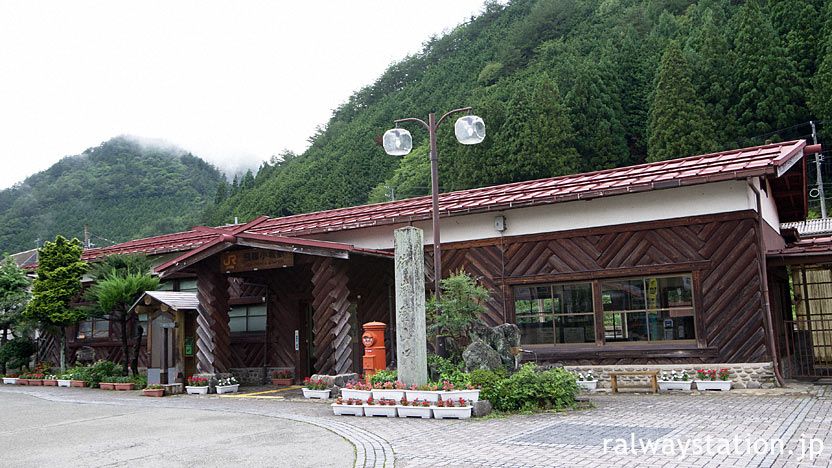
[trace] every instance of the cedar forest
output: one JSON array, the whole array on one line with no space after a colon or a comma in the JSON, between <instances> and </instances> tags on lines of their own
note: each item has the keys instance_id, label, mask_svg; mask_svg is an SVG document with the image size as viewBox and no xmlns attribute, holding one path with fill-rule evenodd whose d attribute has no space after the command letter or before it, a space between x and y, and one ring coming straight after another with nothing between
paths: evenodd
<instances>
[{"instance_id":1,"label":"cedar forest","mask_svg":"<svg viewBox=\"0 0 832 468\"><path fill-rule=\"evenodd\" d=\"M386 155L377 143L396 118L420 117L468 105L486 121L487 139L477 146L463 146L454 141L451 124L439 128L440 189L447 191L596 170L798 138L812 139L810 120L815 122L819 142L827 143L832 125L832 0L747 0L514 0L505 5L486 1L482 13L447 33L427 40L422 51L390 66L376 82L357 91L332 113L331 119L309 138L310 147L301 154L284 152L227 184L213 167L192 156L165 156L117 138L62 162L0 194L0 250L14 251L32 248L36 237L48 239L56 234L77 235L80 219L95 224L102 235L118 241L186 229L197 223L218 225L263 215L281 216L429 194L430 180L427 133L420 127L409 127L414 137L414 152L402 158ZM123 157L93 159L94 155L113 151ZM151 174L141 180L119 179L136 173ZM148 187L162 188L163 193L149 192Z\"/></svg>"}]
</instances>

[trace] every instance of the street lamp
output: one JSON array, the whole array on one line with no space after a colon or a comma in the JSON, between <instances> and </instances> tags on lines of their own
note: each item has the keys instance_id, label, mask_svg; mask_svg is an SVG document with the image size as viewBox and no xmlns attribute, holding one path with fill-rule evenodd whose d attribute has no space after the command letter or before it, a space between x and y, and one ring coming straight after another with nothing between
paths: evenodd
<instances>
[{"instance_id":1,"label":"street lamp","mask_svg":"<svg viewBox=\"0 0 832 468\"><path fill-rule=\"evenodd\" d=\"M436 130L446 117L461 112L470 112L472 108L466 107L447 112L437 121L434 113L430 113L427 123L417 118L407 118L394 121L396 127L387 131L383 136L383 146L388 155L401 156L408 154L412 148L412 137L407 130L398 128L398 124L411 121L420 123L429 131L432 193L432 207L434 247L434 277L436 302L440 300L441 260L438 198L438 160L436 140ZM468 115L458 119L455 125L455 134L458 141L463 144L470 145L482 142L485 137L485 124L481 118L473 115Z\"/></svg>"}]
</instances>

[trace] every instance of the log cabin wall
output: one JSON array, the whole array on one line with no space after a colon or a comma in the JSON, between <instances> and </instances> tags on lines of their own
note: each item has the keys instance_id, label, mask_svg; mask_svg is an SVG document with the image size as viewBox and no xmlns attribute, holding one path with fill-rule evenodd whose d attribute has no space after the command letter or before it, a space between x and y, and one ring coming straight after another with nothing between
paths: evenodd
<instances>
[{"instance_id":1,"label":"log cabin wall","mask_svg":"<svg viewBox=\"0 0 832 468\"><path fill-rule=\"evenodd\" d=\"M590 364L746 362L762 362L771 360L767 347L760 276L756 213L750 211L560 232L443 245L443 275L449 275L460 268L481 279L481 283L493 292L484 319L490 325L514 321L513 287L517 286L605 278L621 278L674 273L689 273L692 277L697 342L685 345L668 342L634 345L568 345L534 346L539 360L575 364ZM432 265L432 248L426 250L426 265ZM433 285L430 276L425 284Z\"/></svg>"}]
</instances>

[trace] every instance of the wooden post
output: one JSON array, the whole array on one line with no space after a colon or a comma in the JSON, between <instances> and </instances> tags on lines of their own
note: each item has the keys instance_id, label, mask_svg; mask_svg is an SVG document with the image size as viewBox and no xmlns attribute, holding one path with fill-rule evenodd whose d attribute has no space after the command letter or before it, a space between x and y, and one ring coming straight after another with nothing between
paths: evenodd
<instances>
[{"instance_id":1,"label":"wooden post","mask_svg":"<svg viewBox=\"0 0 832 468\"><path fill-rule=\"evenodd\" d=\"M313 275L312 279L313 287L314 328L313 329L317 372L323 374L339 374L349 372L352 366L350 327L349 296L347 268L347 262L329 257L317 257L312 265Z\"/></svg>"},{"instance_id":2,"label":"wooden post","mask_svg":"<svg viewBox=\"0 0 832 468\"><path fill-rule=\"evenodd\" d=\"M198 271L197 286L197 295L199 302L197 320L197 373L204 374L224 373L229 371L230 357L230 335L228 309L228 286L227 279L220 271L218 261L206 260Z\"/></svg>"}]
</instances>

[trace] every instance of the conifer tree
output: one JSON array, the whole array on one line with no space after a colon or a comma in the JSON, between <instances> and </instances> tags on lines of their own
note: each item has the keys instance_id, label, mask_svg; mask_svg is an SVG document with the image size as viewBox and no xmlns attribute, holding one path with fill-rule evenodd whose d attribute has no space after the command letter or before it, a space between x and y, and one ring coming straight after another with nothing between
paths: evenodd
<instances>
[{"instance_id":1,"label":"conifer tree","mask_svg":"<svg viewBox=\"0 0 832 468\"><path fill-rule=\"evenodd\" d=\"M817 70L811 80L811 90L807 100L810 109L814 118L820 120L832 120L832 16L832 1L828 1L824 10L826 19L821 36L825 39L821 46L822 53L818 58L818 65Z\"/></svg>"},{"instance_id":2,"label":"conifer tree","mask_svg":"<svg viewBox=\"0 0 832 468\"><path fill-rule=\"evenodd\" d=\"M723 149L722 145L737 138L733 123L728 114L731 103L732 90L730 77L732 72L730 46L724 32L725 26L721 11L710 9L706 12L701 41L698 52L700 59L694 78L697 86L698 94L703 100L707 116L713 123L712 132L712 139L716 146L708 149L716 150Z\"/></svg>"},{"instance_id":3,"label":"conifer tree","mask_svg":"<svg viewBox=\"0 0 832 468\"><path fill-rule=\"evenodd\" d=\"M616 111L616 103L613 98L617 93L610 89L605 80L593 65L579 68L574 85L567 95L565 101L566 105L569 109L571 123L576 132L575 145L581 159L581 170L590 171L626 165L629 156L623 128L619 121Z\"/></svg>"},{"instance_id":4,"label":"conifer tree","mask_svg":"<svg viewBox=\"0 0 832 468\"><path fill-rule=\"evenodd\" d=\"M508 106L505 130L502 134L503 141L497 143L501 148L500 154L504 155L505 159L503 167L507 178L506 182L526 180L576 173L579 166L580 158L574 146L575 134L559 92L553 81L544 73L535 84L533 90L530 94L524 83L518 85Z\"/></svg>"},{"instance_id":5,"label":"conifer tree","mask_svg":"<svg viewBox=\"0 0 832 468\"><path fill-rule=\"evenodd\" d=\"M66 368L67 347L66 328L86 318L84 309L69 306L70 302L81 290L81 278L87 268L86 262L80 261L83 249L78 239L68 240L59 235L54 242L47 241L43 248L39 249L37 274L33 286L33 297L24 313L24 318L49 327L57 327L60 331L60 364L62 373Z\"/></svg>"},{"instance_id":6,"label":"conifer tree","mask_svg":"<svg viewBox=\"0 0 832 468\"><path fill-rule=\"evenodd\" d=\"M731 111L731 116L736 122L740 135L748 138L792 125L803 120L807 117L804 110L801 85L793 63L782 46L779 38L768 17L763 11L758 0L749 0L735 16L739 22L736 28L737 32L734 42L734 72L733 76L734 90L738 98Z\"/></svg>"},{"instance_id":7,"label":"conifer tree","mask_svg":"<svg viewBox=\"0 0 832 468\"><path fill-rule=\"evenodd\" d=\"M711 145L710 134L711 124L706 115L704 105L696 93L692 83L690 69L683 56L678 42L670 41L662 58L660 71L649 114L648 161L658 161L691 155Z\"/></svg>"},{"instance_id":8,"label":"conifer tree","mask_svg":"<svg viewBox=\"0 0 832 468\"><path fill-rule=\"evenodd\" d=\"M22 319L21 315L30 299L27 289L31 282L24 272L10 255L6 255L0 264L0 350L6 344L11 330ZM6 360L0 356L0 373L6 373Z\"/></svg>"}]
</instances>

